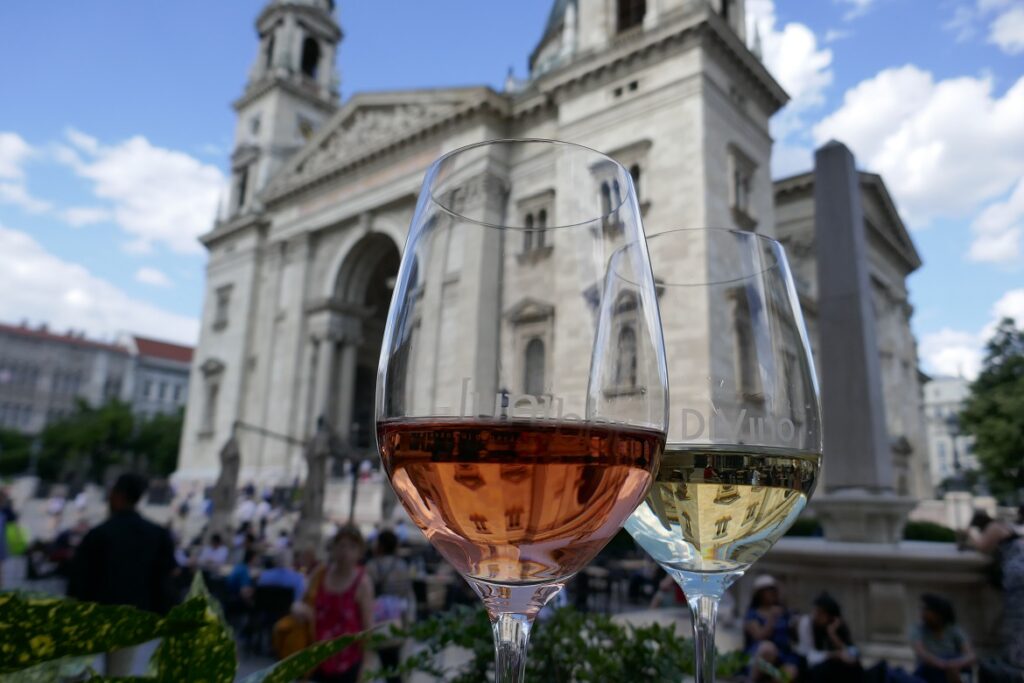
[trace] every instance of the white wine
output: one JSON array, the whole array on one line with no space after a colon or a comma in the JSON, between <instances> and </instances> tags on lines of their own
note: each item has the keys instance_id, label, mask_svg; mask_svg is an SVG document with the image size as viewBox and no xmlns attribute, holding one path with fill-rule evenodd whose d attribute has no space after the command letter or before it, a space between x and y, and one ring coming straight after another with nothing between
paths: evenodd
<instances>
[{"instance_id":1,"label":"white wine","mask_svg":"<svg viewBox=\"0 0 1024 683\"><path fill-rule=\"evenodd\" d=\"M670 572L739 574L762 556L788 529L804 508L814 488L820 470L821 454L787 449L744 445L738 446L702 445L684 446L667 444L655 482L644 501L627 521L626 528L640 546Z\"/></svg>"}]
</instances>

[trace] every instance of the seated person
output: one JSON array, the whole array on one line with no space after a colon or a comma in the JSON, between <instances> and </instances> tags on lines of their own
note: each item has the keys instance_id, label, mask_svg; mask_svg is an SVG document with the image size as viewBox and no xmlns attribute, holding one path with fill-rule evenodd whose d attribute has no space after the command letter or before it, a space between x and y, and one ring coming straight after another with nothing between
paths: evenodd
<instances>
[{"instance_id":1,"label":"seated person","mask_svg":"<svg viewBox=\"0 0 1024 683\"><path fill-rule=\"evenodd\" d=\"M772 652L777 656L777 667L791 680L795 680L799 670L800 658L792 648L791 639L791 619L790 612L782 603L776 581L772 576L762 575L755 580L750 606L744 619L745 650L753 658L757 658L761 643L767 641L774 645ZM764 648L764 653L768 652L768 648ZM756 680L774 680L769 678Z\"/></svg>"},{"instance_id":2,"label":"seated person","mask_svg":"<svg viewBox=\"0 0 1024 683\"><path fill-rule=\"evenodd\" d=\"M967 637L957 625L953 605L947 600L934 594L924 594L922 599L921 623L914 627L911 634L911 643L918 665L913 674L927 683L958 683L962 680L961 672L969 670L976 660L975 654Z\"/></svg>"},{"instance_id":3,"label":"seated person","mask_svg":"<svg viewBox=\"0 0 1024 683\"><path fill-rule=\"evenodd\" d=\"M263 570L257 582L257 586L276 586L289 588L293 590L296 602L301 601L305 593L306 579L302 574L291 567L291 558L289 553L283 551L275 555L272 561L272 566Z\"/></svg>"},{"instance_id":4,"label":"seated person","mask_svg":"<svg viewBox=\"0 0 1024 683\"><path fill-rule=\"evenodd\" d=\"M857 683L862 680L863 674L849 629L841 617L841 611L837 602L825 592L815 600L812 614L802 616L798 626L798 642L797 651L807 660L809 679L814 683Z\"/></svg>"},{"instance_id":5,"label":"seated person","mask_svg":"<svg viewBox=\"0 0 1024 683\"><path fill-rule=\"evenodd\" d=\"M223 542L222 537L217 532L211 535L209 544L203 546L198 559L199 568L204 571L216 572L228 562L229 549Z\"/></svg>"}]
</instances>

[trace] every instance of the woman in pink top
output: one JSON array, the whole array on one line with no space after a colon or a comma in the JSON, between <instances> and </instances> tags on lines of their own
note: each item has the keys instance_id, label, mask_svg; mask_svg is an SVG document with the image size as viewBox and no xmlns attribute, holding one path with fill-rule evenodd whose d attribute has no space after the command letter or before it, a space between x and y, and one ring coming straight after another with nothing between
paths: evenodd
<instances>
[{"instance_id":1,"label":"woman in pink top","mask_svg":"<svg viewBox=\"0 0 1024 683\"><path fill-rule=\"evenodd\" d=\"M357 527L347 526L340 529L331 542L329 563L312 578L309 592L304 602L312 608L314 615L315 636L317 641L329 640L346 634L357 633L373 626L374 587L360 564L365 552L364 540ZM324 683L357 683L363 663L363 647L356 643L326 661L317 670L312 680Z\"/></svg>"}]
</instances>

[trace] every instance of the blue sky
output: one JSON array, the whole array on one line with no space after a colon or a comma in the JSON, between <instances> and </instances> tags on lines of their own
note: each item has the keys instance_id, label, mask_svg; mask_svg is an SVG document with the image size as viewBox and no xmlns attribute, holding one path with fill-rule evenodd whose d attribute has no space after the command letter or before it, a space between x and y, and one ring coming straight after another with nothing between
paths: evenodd
<instances>
[{"instance_id":1,"label":"blue sky","mask_svg":"<svg viewBox=\"0 0 1024 683\"><path fill-rule=\"evenodd\" d=\"M92 0L52 6L37 2L3 3L0 11L0 179L0 320L46 322L62 330L71 326L105 338L127 329L187 341L194 339L202 300L204 256L193 237L208 229L226 166L235 119L228 103L240 93L256 48L253 22L263 0L155 3ZM997 314L1024 315L1024 0L747 0L750 23L761 34L766 63L795 99L772 123L777 143L773 166L778 176L806 169L814 146L834 136L852 146L862 167L883 173L926 263L909 281L923 363L929 372L973 372L983 338ZM528 55L541 31L552 0L503 2L384 0L341 0L339 17L345 33L339 57L343 98L357 91L487 83L499 88L510 65L522 77Z\"/></svg>"}]
</instances>

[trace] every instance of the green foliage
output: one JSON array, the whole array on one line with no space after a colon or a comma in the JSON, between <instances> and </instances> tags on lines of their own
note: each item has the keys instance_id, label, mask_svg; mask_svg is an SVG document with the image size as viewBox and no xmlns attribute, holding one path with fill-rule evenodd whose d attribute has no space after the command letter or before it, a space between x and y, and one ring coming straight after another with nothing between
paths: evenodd
<instances>
[{"instance_id":1,"label":"green foliage","mask_svg":"<svg viewBox=\"0 0 1024 683\"><path fill-rule=\"evenodd\" d=\"M1007 502L1017 489L1024 487L1024 330L1018 329L1011 318L1003 318L987 345L983 369L971 387L971 394L960 417L961 429L975 437L974 451L991 487L993 493Z\"/></svg>"},{"instance_id":2,"label":"green foliage","mask_svg":"<svg viewBox=\"0 0 1024 683\"><path fill-rule=\"evenodd\" d=\"M926 521L908 521L905 526L903 536L905 540L940 542L956 543L956 534L954 530L940 524Z\"/></svg>"},{"instance_id":3,"label":"green foliage","mask_svg":"<svg viewBox=\"0 0 1024 683\"><path fill-rule=\"evenodd\" d=\"M202 622L203 600L193 600L182 604L165 618L129 607L101 605L57 598L32 596L15 593L0 594L0 673L10 673L50 660L75 655L88 655L142 643L152 639L195 630Z\"/></svg>"},{"instance_id":4,"label":"green foliage","mask_svg":"<svg viewBox=\"0 0 1024 683\"><path fill-rule=\"evenodd\" d=\"M139 469L152 476L166 476L175 469L183 422L183 412L170 415L158 415L146 420L134 416L128 404L113 400L98 408L91 407L83 401L79 401L74 413L63 419L49 424L42 433L39 466L41 476L46 479L80 483L86 480L100 480L108 467L117 466Z\"/></svg>"},{"instance_id":5,"label":"green foliage","mask_svg":"<svg viewBox=\"0 0 1024 683\"><path fill-rule=\"evenodd\" d=\"M30 683L55 681L91 673L90 681L137 681L141 683L232 683L236 678L237 664L234 640L215 600L211 598L198 574L187 598L164 617L129 607L109 606L25 593L0 593L0 683ZM151 661L152 676L103 680L88 668L91 656L147 642L157 638L163 638ZM323 661L366 635L357 634L319 643L247 678L245 683L287 683L306 673Z\"/></svg>"},{"instance_id":6,"label":"green foliage","mask_svg":"<svg viewBox=\"0 0 1024 683\"><path fill-rule=\"evenodd\" d=\"M605 615L585 614L570 608L563 608L555 611L550 619L536 624L531 641L527 669L527 680L553 680L577 683L633 683L640 680L680 680L686 675L692 675L694 654L692 641L680 637L673 628L656 625L640 627L621 625ZM490 624L484 611L480 609L457 608L448 613L436 616L409 629L407 635L425 646L394 670L370 673L370 677L402 674L419 671L442 678L450 683L475 683L493 678L494 654ZM467 649L470 655L466 663L456 668L444 669L438 664L441 652L451 645ZM719 656L717 669L720 677L735 676L747 662L742 652Z\"/></svg>"},{"instance_id":7,"label":"green foliage","mask_svg":"<svg viewBox=\"0 0 1024 683\"><path fill-rule=\"evenodd\" d=\"M31 442L30 438L14 430L0 429L0 476L19 474L27 469L30 457L30 448Z\"/></svg>"},{"instance_id":8,"label":"green foliage","mask_svg":"<svg viewBox=\"0 0 1024 683\"><path fill-rule=\"evenodd\" d=\"M786 533L786 536L799 537L815 537L822 535L822 527L817 519L810 517L799 517Z\"/></svg>"}]
</instances>

